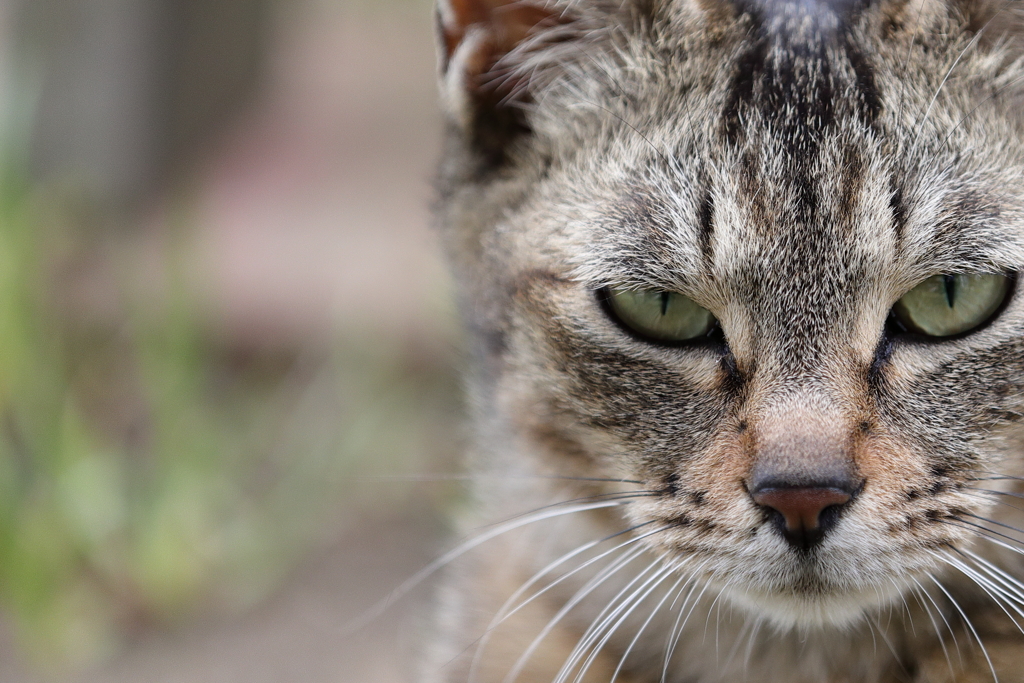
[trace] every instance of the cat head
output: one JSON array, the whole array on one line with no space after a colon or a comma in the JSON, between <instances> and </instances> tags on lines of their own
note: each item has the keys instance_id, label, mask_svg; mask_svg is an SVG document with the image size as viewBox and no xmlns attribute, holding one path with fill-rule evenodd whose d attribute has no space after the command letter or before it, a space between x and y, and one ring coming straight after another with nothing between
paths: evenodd
<instances>
[{"instance_id":1,"label":"cat head","mask_svg":"<svg viewBox=\"0 0 1024 683\"><path fill-rule=\"evenodd\" d=\"M784 626L850 623L944 565L950 553L967 552L1007 533L987 521L995 501L1024 469L1024 298L1017 281L1024 264L1024 146L1019 112L1024 71L1018 60L1015 3L744 1L703 0L540 3L455 0L439 5L442 87L449 131L438 212L479 354L474 386L479 419L498 425L481 447L497 460L528 460L544 472L626 479L653 494L627 507L631 521L660 529L645 540L654 549L718 583L731 599Z\"/></svg>"}]
</instances>

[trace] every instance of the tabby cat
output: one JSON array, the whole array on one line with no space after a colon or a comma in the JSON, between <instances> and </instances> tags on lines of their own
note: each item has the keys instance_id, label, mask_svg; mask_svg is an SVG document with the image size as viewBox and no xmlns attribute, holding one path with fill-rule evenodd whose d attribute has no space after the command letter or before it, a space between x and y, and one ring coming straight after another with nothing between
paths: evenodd
<instances>
[{"instance_id":1,"label":"tabby cat","mask_svg":"<svg viewBox=\"0 0 1024 683\"><path fill-rule=\"evenodd\" d=\"M450 563L439 601L437 632L420 680L466 683L815 683L1024 681L1024 293L1018 280L1024 266L1024 10L1017 0L444 0L437 10L447 140L439 175L438 217L474 349L468 384L472 408L474 493L464 554Z\"/></svg>"}]
</instances>

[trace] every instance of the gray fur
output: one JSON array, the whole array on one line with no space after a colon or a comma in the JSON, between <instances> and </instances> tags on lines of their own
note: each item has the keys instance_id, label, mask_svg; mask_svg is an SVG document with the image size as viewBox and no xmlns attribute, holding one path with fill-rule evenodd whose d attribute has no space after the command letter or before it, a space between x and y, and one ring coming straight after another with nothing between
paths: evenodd
<instances>
[{"instance_id":1,"label":"gray fur","mask_svg":"<svg viewBox=\"0 0 1024 683\"><path fill-rule=\"evenodd\" d=\"M453 566L440 610L445 627L424 670L428 681L501 681L536 636L550 627L518 680L554 681L577 641L623 588L660 558L673 567L609 637L581 680L609 682L621 659L619 680L770 683L1024 680L1024 610L1021 516L1012 494L1022 488L1009 477L1024 475L1024 295L1019 291L993 323L958 340L918 341L886 332L889 309L909 289L935 273L1024 271L1024 142L1020 119L1024 71L1017 57L1017 3L879 2L628 0L623 5L581 1L543 5L559 22L545 24L468 80L459 52L446 62L441 84L450 119L437 213L476 353L468 384L473 408L476 505L469 527L566 501L631 489L651 492L615 507L554 517L505 535ZM833 443L865 482L822 545L803 555L785 544L744 489L756 462L795 443ZM631 338L607 316L595 293L605 286L651 287L684 293L720 319L726 345L666 347ZM644 523L632 533L645 553L605 581L556 623L550 621L604 565L585 561L628 535L589 549L548 573L522 599L552 583L552 587L479 643L499 606L540 568L586 543ZM666 647L681 608L692 609L666 666ZM814 469L814 457L802 452L797 466Z\"/></svg>"}]
</instances>

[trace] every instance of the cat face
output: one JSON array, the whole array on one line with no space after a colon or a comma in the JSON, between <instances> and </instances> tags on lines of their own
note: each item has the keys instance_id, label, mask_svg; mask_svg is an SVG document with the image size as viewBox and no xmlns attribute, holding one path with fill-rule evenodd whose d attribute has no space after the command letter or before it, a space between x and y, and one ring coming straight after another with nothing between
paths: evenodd
<instances>
[{"instance_id":1,"label":"cat face","mask_svg":"<svg viewBox=\"0 0 1024 683\"><path fill-rule=\"evenodd\" d=\"M501 422L507 440L488 446L499 458L534 460L546 472L627 480L650 494L627 507L628 522L653 530L644 541L684 571L702 576L727 597L781 626L845 625L892 601L939 567L949 553L973 547L997 496L1011 484L995 476L1019 475L1024 366L1024 307L1015 282L1024 265L1024 155L1015 103L1020 72L1004 46L988 45L960 8L926 2L912 12L903 4L756 3L736 5L681 3L653 6L547 8L513 46L481 62L491 85L467 87L470 37L450 48L449 101L457 120L442 180L442 220L462 283L466 314L477 333L481 359L476 388L481 419ZM988 283L972 319L923 328L908 310L945 296L949 310L974 282Z\"/></svg>"}]
</instances>

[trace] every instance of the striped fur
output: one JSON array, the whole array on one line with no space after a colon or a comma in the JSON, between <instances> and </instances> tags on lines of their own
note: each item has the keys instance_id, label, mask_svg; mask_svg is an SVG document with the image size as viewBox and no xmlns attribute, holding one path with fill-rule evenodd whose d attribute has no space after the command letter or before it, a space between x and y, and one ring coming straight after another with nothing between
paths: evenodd
<instances>
[{"instance_id":1,"label":"striped fur","mask_svg":"<svg viewBox=\"0 0 1024 683\"><path fill-rule=\"evenodd\" d=\"M468 382L473 424L474 505L465 529L520 518L523 523L452 564L440 600L438 634L424 668L423 680L478 683L572 681L819 683L1024 681L1024 536L1020 478L1024 470L1024 295L1018 291L993 323L963 338L929 342L892 336L885 325L894 302L928 276L953 272L1024 271L1024 141L1020 118L1024 77L1017 40L1020 3L838 0L649 0L548 2L527 12L493 3L483 9L464 2L440 7L443 94L449 130L439 173L437 217L453 268L474 354ZM865 484L821 546L801 553L782 541L744 486L770 443L840 444ZM716 314L726 338L720 345L667 348L633 338L609 319L596 293L605 286L651 287L683 293ZM500 25L515 10L516 32Z\"/></svg>"}]
</instances>

